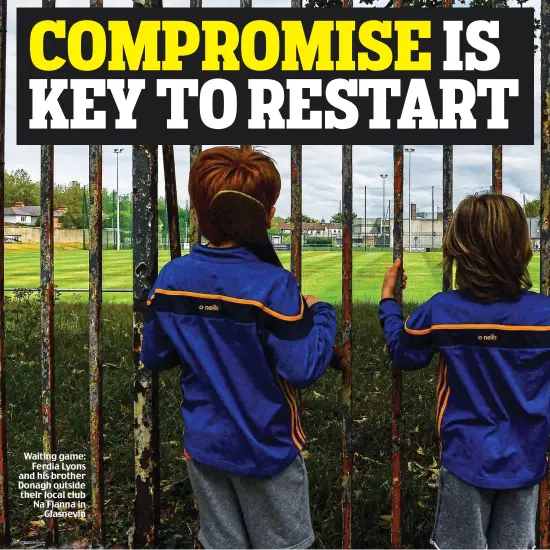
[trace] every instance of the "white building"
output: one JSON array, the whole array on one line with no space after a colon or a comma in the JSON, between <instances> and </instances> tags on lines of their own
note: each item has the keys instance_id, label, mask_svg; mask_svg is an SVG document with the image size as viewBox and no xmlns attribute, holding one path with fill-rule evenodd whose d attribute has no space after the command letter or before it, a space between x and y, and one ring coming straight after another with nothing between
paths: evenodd
<instances>
[{"instance_id":1,"label":"white building","mask_svg":"<svg viewBox=\"0 0 550 550\"><path fill-rule=\"evenodd\" d=\"M22 202L16 202L13 207L4 208L4 224L22 224L30 226L35 226L40 216L40 206L27 206ZM59 225L59 219L67 210L66 206L61 206L58 210L54 211L54 224L57 228Z\"/></svg>"}]
</instances>

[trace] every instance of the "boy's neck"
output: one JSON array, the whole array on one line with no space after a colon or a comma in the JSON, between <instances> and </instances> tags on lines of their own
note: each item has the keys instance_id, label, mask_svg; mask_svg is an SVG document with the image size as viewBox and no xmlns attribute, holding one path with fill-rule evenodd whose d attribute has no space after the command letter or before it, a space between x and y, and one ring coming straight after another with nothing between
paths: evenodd
<instances>
[{"instance_id":1,"label":"boy's neck","mask_svg":"<svg viewBox=\"0 0 550 550\"><path fill-rule=\"evenodd\" d=\"M220 245L215 245L211 243L208 244L208 247L217 249L230 248L238 246L238 243L237 243L233 241L227 241L225 242L218 244Z\"/></svg>"}]
</instances>

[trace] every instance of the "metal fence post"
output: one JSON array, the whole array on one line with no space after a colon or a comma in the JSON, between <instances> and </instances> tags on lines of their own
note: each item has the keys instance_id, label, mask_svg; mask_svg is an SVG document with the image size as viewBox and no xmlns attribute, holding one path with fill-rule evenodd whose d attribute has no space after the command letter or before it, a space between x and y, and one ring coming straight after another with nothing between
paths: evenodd
<instances>
[{"instance_id":1,"label":"metal fence post","mask_svg":"<svg viewBox=\"0 0 550 550\"><path fill-rule=\"evenodd\" d=\"M42 379L42 407L43 449L46 456L56 452L55 415L55 375L54 352L54 240L53 235L54 227L53 206L54 184L54 147L50 145L41 145L41 186L40 210L41 240L40 244L41 254L41 357ZM58 530L57 519L52 517L47 520L45 546L58 546ZM42 8L55 8L55 0L42 0Z\"/></svg>"},{"instance_id":2,"label":"metal fence post","mask_svg":"<svg viewBox=\"0 0 550 550\"><path fill-rule=\"evenodd\" d=\"M502 194L502 145L492 145L492 183L491 188L493 193ZM505 0L491 0L491 8L503 8L507 6Z\"/></svg>"},{"instance_id":3,"label":"metal fence post","mask_svg":"<svg viewBox=\"0 0 550 550\"><path fill-rule=\"evenodd\" d=\"M179 210L177 198L177 191L175 169L174 149L172 145L163 145L163 161L165 181L165 197L168 221L170 251L171 259L181 256L181 248L179 224Z\"/></svg>"},{"instance_id":4,"label":"metal fence post","mask_svg":"<svg viewBox=\"0 0 550 550\"><path fill-rule=\"evenodd\" d=\"M352 408L352 289L353 267L353 145L342 145L342 152L342 298L342 367L343 371L342 380L343 384L342 391L342 549L351 549L352 541L352 500L353 472L352 425L353 421ZM353 8L353 0L343 0L343 8Z\"/></svg>"},{"instance_id":5,"label":"metal fence post","mask_svg":"<svg viewBox=\"0 0 550 550\"><path fill-rule=\"evenodd\" d=\"M158 375L146 371L140 361L144 316L147 298L157 276L158 264L158 145L135 145L133 149L133 242L134 361L135 369L134 433L135 437L135 522L134 538L131 544L132 548L153 547L156 543L156 526L158 522L160 485L159 464L158 379Z\"/></svg>"},{"instance_id":6,"label":"metal fence post","mask_svg":"<svg viewBox=\"0 0 550 550\"><path fill-rule=\"evenodd\" d=\"M5 330L4 263L4 207L5 185L5 110L6 72L7 0L0 0L0 544L8 545L11 541L9 526L8 488L7 428L6 401L6 350Z\"/></svg>"},{"instance_id":7,"label":"metal fence post","mask_svg":"<svg viewBox=\"0 0 550 550\"><path fill-rule=\"evenodd\" d=\"M402 381L402 372L394 367L392 373L392 509L391 548L399 548L401 544L401 441L400 437L401 425ZM404 260L403 249L403 152L403 145L395 145L393 149L394 173L394 224L393 235L394 241L393 258L394 262L398 259ZM402 289L401 278L398 278L395 297L400 305L402 301Z\"/></svg>"},{"instance_id":8,"label":"metal fence post","mask_svg":"<svg viewBox=\"0 0 550 550\"><path fill-rule=\"evenodd\" d=\"M104 511L103 418L103 372L101 338L102 279L102 145L92 145L89 149L89 189L90 193L89 214L89 313L90 317L89 334L90 392L90 430L91 464L92 514L92 540L94 545L99 546L103 545L105 533Z\"/></svg>"},{"instance_id":9,"label":"metal fence post","mask_svg":"<svg viewBox=\"0 0 550 550\"><path fill-rule=\"evenodd\" d=\"M540 37L541 47L541 157L540 222L540 289L543 294L550 296L550 156L550 0L541 0L541 33ZM548 472L540 486L539 503L539 546L544 549L549 547L549 474Z\"/></svg>"}]
</instances>

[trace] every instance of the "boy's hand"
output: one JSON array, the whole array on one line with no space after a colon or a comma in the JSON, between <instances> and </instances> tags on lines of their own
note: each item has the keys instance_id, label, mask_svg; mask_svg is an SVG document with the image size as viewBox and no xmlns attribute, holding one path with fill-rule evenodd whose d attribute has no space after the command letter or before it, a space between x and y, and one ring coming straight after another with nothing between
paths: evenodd
<instances>
[{"instance_id":1,"label":"boy's hand","mask_svg":"<svg viewBox=\"0 0 550 550\"><path fill-rule=\"evenodd\" d=\"M382 288L381 297L383 299L393 299L395 295L395 289L397 284L398 278L400 271L402 272L402 288L405 289L406 287L407 276L404 270L401 269L401 265L402 263L400 259L397 259L390 269L386 272Z\"/></svg>"},{"instance_id":2,"label":"boy's hand","mask_svg":"<svg viewBox=\"0 0 550 550\"><path fill-rule=\"evenodd\" d=\"M322 301L322 300L319 299L312 295L305 295L304 297L308 306L308 307L312 307L315 304Z\"/></svg>"}]
</instances>

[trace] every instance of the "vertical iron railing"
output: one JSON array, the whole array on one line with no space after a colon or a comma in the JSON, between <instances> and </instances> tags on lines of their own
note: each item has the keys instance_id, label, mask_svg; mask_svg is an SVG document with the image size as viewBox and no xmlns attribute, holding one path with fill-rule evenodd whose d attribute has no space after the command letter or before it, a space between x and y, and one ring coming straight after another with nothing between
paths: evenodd
<instances>
[{"instance_id":1,"label":"vertical iron railing","mask_svg":"<svg viewBox=\"0 0 550 550\"><path fill-rule=\"evenodd\" d=\"M158 273L158 145L133 145L133 163L132 168L133 196L133 340L135 376L134 417L135 457L135 474L134 533L130 544L132 548L154 547L158 541L156 529L160 518L160 463L158 374L146 371L140 360L144 318L144 312L149 293ZM161 7L161 0L134 0L134 8L142 8Z\"/></svg>"},{"instance_id":2,"label":"vertical iron railing","mask_svg":"<svg viewBox=\"0 0 550 550\"><path fill-rule=\"evenodd\" d=\"M402 395L402 374L400 370L394 367L392 371L392 511L391 534L391 548L399 548L401 544L401 417ZM403 242L403 191L404 145L395 145L393 149L394 175L394 225L393 236L394 240L393 257L394 262L399 259L404 263ZM395 298L401 305L402 299L402 282L399 276L395 293Z\"/></svg>"},{"instance_id":3,"label":"vertical iron railing","mask_svg":"<svg viewBox=\"0 0 550 550\"><path fill-rule=\"evenodd\" d=\"M165 182L165 199L167 212L169 233L170 251L171 259L181 256L181 248L177 194L175 167L174 149L172 145L163 145L163 162Z\"/></svg>"},{"instance_id":4,"label":"vertical iron railing","mask_svg":"<svg viewBox=\"0 0 550 550\"><path fill-rule=\"evenodd\" d=\"M90 401L90 436L91 462L92 518L91 541L94 547L103 547L105 536L104 505L104 468L103 459L104 439L103 427L104 423L103 400L103 370L101 340L102 280L102 232L102 145L90 145L89 150L89 314L90 318L89 325ZM90 8L103 8L103 0L90 0Z\"/></svg>"},{"instance_id":5,"label":"vertical iron railing","mask_svg":"<svg viewBox=\"0 0 550 550\"><path fill-rule=\"evenodd\" d=\"M291 233L291 270L300 288L302 283L302 145L291 145L291 224L292 228Z\"/></svg>"},{"instance_id":6,"label":"vertical iron railing","mask_svg":"<svg viewBox=\"0 0 550 550\"><path fill-rule=\"evenodd\" d=\"M140 361L140 357L145 309L148 295L157 276L158 266L158 145L135 145L133 149L133 160L132 175L134 192L133 197L133 267L134 337L135 393L134 409L135 463L135 525L132 548L150 547L156 545L156 527L158 523L160 486L159 467L158 374L146 371Z\"/></svg>"},{"instance_id":7,"label":"vertical iron railing","mask_svg":"<svg viewBox=\"0 0 550 550\"><path fill-rule=\"evenodd\" d=\"M201 236L200 229L193 206L193 204L190 197L189 205L190 209L189 214L189 236L188 238L190 251L194 246L194 245L201 242ZM194 162L195 160L202 150L202 145L190 145L190 167ZM201 0L190 0L193 2L201 2Z\"/></svg>"},{"instance_id":8,"label":"vertical iron railing","mask_svg":"<svg viewBox=\"0 0 550 550\"><path fill-rule=\"evenodd\" d=\"M102 276L102 145L92 145L89 149L89 194L90 198L89 209L89 313L90 317L89 332L90 392L90 430L92 509L92 541L95 546L103 546L105 533L104 516L103 418L103 370L101 340Z\"/></svg>"},{"instance_id":9,"label":"vertical iron railing","mask_svg":"<svg viewBox=\"0 0 550 550\"><path fill-rule=\"evenodd\" d=\"M541 0L541 32L540 36L541 60L541 150L540 205L540 292L550 297L550 163L550 16L550 0ZM545 549L549 547L549 471L540 486L539 501L539 547Z\"/></svg>"},{"instance_id":10,"label":"vertical iron railing","mask_svg":"<svg viewBox=\"0 0 550 550\"><path fill-rule=\"evenodd\" d=\"M392 367L392 490L391 539L391 548L399 548L401 544L401 418L402 396L402 374L400 370ZM394 226L393 235L394 239L393 260L401 259L403 269L404 267L403 240L403 179L404 145L394 145L393 150L394 174ZM399 277L396 289L396 300L401 303L402 295L401 281ZM393 0L393 7L402 9L402 0Z\"/></svg>"},{"instance_id":11,"label":"vertical iron railing","mask_svg":"<svg viewBox=\"0 0 550 550\"><path fill-rule=\"evenodd\" d=\"M352 441L352 266L353 192L352 145L343 145L342 150L342 359L343 378L342 399L342 435L342 488L343 492L342 501L343 522L342 545L343 550L351 548L352 504L352 478L353 464Z\"/></svg>"},{"instance_id":12,"label":"vertical iron railing","mask_svg":"<svg viewBox=\"0 0 550 550\"><path fill-rule=\"evenodd\" d=\"M302 145L291 145L291 270L300 288L302 283ZM302 8L302 0L291 0L291 8Z\"/></svg>"},{"instance_id":13,"label":"vertical iron railing","mask_svg":"<svg viewBox=\"0 0 550 550\"><path fill-rule=\"evenodd\" d=\"M342 546L344 550L351 548L352 526L352 484L353 478L352 417L352 306L353 248L353 149L352 145L342 145L342 218L341 222L342 238L342 378L343 385L342 390ZM343 0L343 8L353 8L353 0Z\"/></svg>"},{"instance_id":14,"label":"vertical iron railing","mask_svg":"<svg viewBox=\"0 0 550 550\"><path fill-rule=\"evenodd\" d=\"M190 207L189 218L189 249L191 250L194 245L201 242L201 238L200 229L194 212L193 205L190 198L189 207ZM190 145L190 167L202 150L202 145ZM202 0L190 0L190 8L202 8Z\"/></svg>"},{"instance_id":15,"label":"vertical iron railing","mask_svg":"<svg viewBox=\"0 0 550 550\"><path fill-rule=\"evenodd\" d=\"M54 221L53 213L54 187L54 145L41 145L40 219L41 233L40 250L41 256L41 359L42 381L42 408L43 450L46 455L50 455L56 452L55 414L55 374L54 351ZM57 546L58 540L58 529L57 518L49 517L46 526L46 546ZM42 0L42 8L55 8L55 0Z\"/></svg>"},{"instance_id":16,"label":"vertical iron railing","mask_svg":"<svg viewBox=\"0 0 550 550\"><path fill-rule=\"evenodd\" d=\"M7 21L7 0L0 0L0 217L0 346L0 544L5 545L10 543L8 499L8 459L7 455L6 366L5 315L4 306L5 299L4 292L4 208L5 186L5 123L6 69Z\"/></svg>"},{"instance_id":17,"label":"vertical iron railing","mask_svg":"<svg viewBox=\"0 0 550 550\"><path fill-rule=\"evenodd\" d=\"M493 193L502 193L502 145L492 145L492 168L491 189ZM491 0L491 8L501 8L506 7L506 0Z\"/></svg>"}]
</instances>

